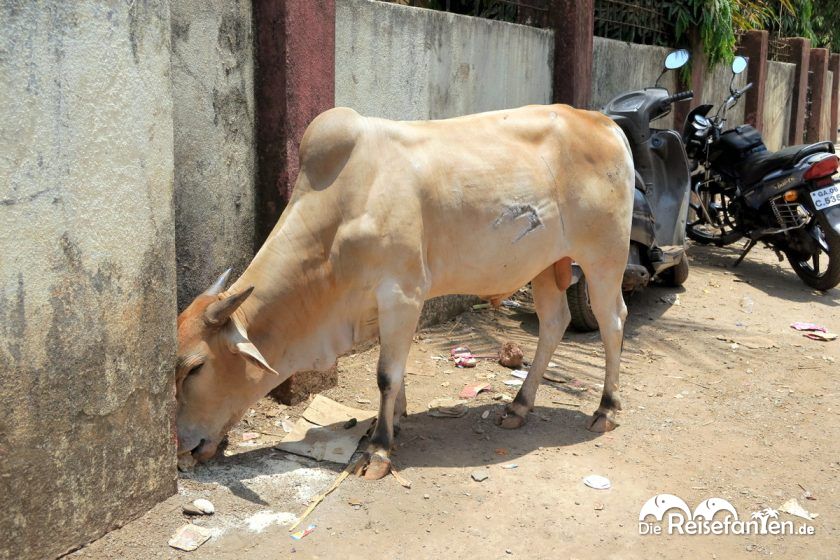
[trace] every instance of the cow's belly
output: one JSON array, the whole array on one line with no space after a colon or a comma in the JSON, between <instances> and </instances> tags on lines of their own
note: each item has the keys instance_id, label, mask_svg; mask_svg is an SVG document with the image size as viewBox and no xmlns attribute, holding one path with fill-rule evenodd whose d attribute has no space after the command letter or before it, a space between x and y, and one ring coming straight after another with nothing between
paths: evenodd
<instances>
[{"instance_id":1,"label":"cow's belly","mask_svg":"<svg viewBox=\"0 0 840 560\"><path fill-rule=\"evenodd\" d=\"M473 294L485 296L510 293L520 288L553 263L568 254L569 248L563 225L555 201L546 200L540 203L530 202L509 202L495 205L496 210L475 211L462 214L432 228L425 259L430 278L430 297L454 293ZM446 234L435 234L436 229Z\"/></svg>"}]
</instances>

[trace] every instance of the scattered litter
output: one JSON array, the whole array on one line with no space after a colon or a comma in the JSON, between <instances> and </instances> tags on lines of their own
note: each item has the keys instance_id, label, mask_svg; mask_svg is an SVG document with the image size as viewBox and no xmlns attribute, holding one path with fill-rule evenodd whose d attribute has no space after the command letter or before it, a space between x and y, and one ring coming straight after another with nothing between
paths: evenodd
<instances>
[{"instance_id":1,"label":"scattered litter","mask_svg":"<svg viewBox=\"0 0 840 560\"><path fill-rule=\"evenodd\" d=\"M567 383L568 379L554 372L546 371L543 375L543 379L553 382L558 383Z\"/></svg>"},{"instance_id":2,"label":"scattered litter","mask_svg":"<svg viewBox=\"0 0 840 560\"><path fill-rule=\"evenodd\" d=\"M469 348L465 346L458 346L460 347L455 347L451 349L450 354L454 358L460 355L472 355L472 354Z\"/></svg>"},{"instance_id":3,"label":"scattered litter","mask_svg":"<svg viewBox=\"0 0 840 560\"><path fill-rule=\"evenodd\" d=\"M469 384L464 387L459 394L459 398L464 399L469 399L474 398L480 393L491 389L491 384L484 382L478 382Z\"/></svg>"},{"instance_id":4,"label":"scattered litter","mask_svg":"<svg viewBox=\"0 0 840 560\"><path fill-rule=\"evenodd\" d=\"M661 302L677 306L681 305L681 300L680 302L679 294L669 294L658 298Z\"/></svg>"},{"instance_id":5,"label":"scattered litter","mask_svg":"<svg viewBox=\"0 0 840 560\"><path fill-rule=\"evenodd\" d=\"M465 355L460 355L455 357L454 362L456 367L467 368L471 368L476 367L477 361L474 357Z\"/></svg>"},{"instance_id":6,"label":"scattered litter","mask_svg":"<svg viewBox=\"0 0 840 560\"><path fill-rule=\"evenodd\" d=\"M490 477L489 476L485 471L474 471L471 473L471 477L474 481L478 482L482 482Z\"/></svg>"},{"instance_id":7,"label":"scattered litter","mask_svg":"<svg viewBox=\"0 0 840 560\"><path fill-rule=\"evenodd\" d=\"M516 387L523 385L523 380L519 379L509 379L504 381L504 384L509 386Z\"/></svg>"},{"instance_id":8,"label":"scattered litter","mask_svg":"<svg viewBox=\"0 0 840 560\"><path fill-rule=\"evenodd\" d=\"M476 304L472 306L473 311L474 310L479 310L488 309L492 306L488 303L483 303L481 304Z\"/></svg>"},{"instance_id":9,"label":"scattered litter","mask_svg":"<svg viewBox=\"0 0 840 560\"><path fill-rule=\"evenodd\" d=\"M356 409L343 405L321 395L317 395L294 426L293 430L274 448L313 458L319 461L324 460L345 464L350 460L358 445L359 440L366 434L377 412ZM358 422L350 429L345 428L345 424L354 417Z\"/></svg>"},{"instance_id":10,"label":"scattered litter","mask_svg":"<svg viewBox=\"0 0 840 560\"><path fill-rule=\"evenodd\" d=\"M777 510L783 512L809 520L815 519L819 514L807 512L795 498L791 498L781 506Z\"/></svg>"},{"instance_id":11,"label":"scattered litter","mask_svg":"<svg viewBox=\"0 0 840 560\"><path fill-rule=\"evenodd\" d=\"M740 301L740 306L742 311L749 314L753 312L754 305L754 301L748 296L744 296Z\"/></svg>"},{"instance_id":12,"label":"scattered litter","mask_svg":"<svg viewBox=\"0 0 840 560\"><path fill-rule=\"evenodd\" d=\"M490 413L490 411L489 410L485 410L481 415L482 420L483 419L487 419L489 417Z\"/></svg>"},{"instance_id":13,"label":"scattered litter","mask_svg":"<svg viewBox=\"0 0 840 560\"><path fill-rule=\"evenodd\" d=\"M811 492L808 490L802 485L797 483L799 487L803 490L803 496L808 500L816 500L817 498L813 496Z\"/></svg>"},{"instance_id":14,"label":"scattered litter","mask_svg":"<svg viewBox=\"0 0 840 560\"><path fill-rule=\"evenodd\" d=\"M211 537L212 533L211 529L191 524L186 524L177 529L168 542L170 547L185 551L194 551L203 544Z\"/></svg>"},{"instance_id":15,"label":"scattered litter","mask_svg":"<svg viewBox=\"0 0 840 560\"><path fill-rule=\"evenodd\" d=\"M590 475L582 479L585 485L594 489L603 490L609 489L611 486L611 482L605 477L598 475Z\"/></svg>"},{"instance_id":16,"label":"scattered litter","mask_svg":"<svg viewBox=\"0 0 840 560\"><path fill-rule=\"evenodd\" d=\"M199 512L206 515L210 515L214 514L215 510L214 504L206 499L200 498L193 501L191 505L195 507Z\"/></svg>"},{"instance_id":17,"label":"scattered litter","mask_svg":"<svg viewBox=\"0 0 840 560\"><path fill-rule=\"evenodd\" d=\"M430 495L429 494L425 494L424 493L423 498L427 500L430 499Z\"/></svg>"},{"instance_id":18,"label":"scattered litter","mask_svg":"<svg viewBox=\"0 0 840 560\"><path fill-rule=\"evenodd\" d=\"M524 356L523 352L519 346L512 342L505 342L499 352L498 363L508 368L520 368L523 364Z\"/></svg>"},{"instance_id":19,"label":"scattered litter","mask_svg":"<svg viewBox=\"0 0 840 560\"><path fill-rule=\"evenodd\" d=\"M740 346L750 349L770 349L779 347L775 342L769 339L757 336L753 337L739 337L737 340L723 335L717 335L715 339L725 342L730 343L730 348L736 349Z\"/></svg>"},{"instance_id":20,"label":"scattered litter","mask_svg":"<svg viewBox=\"0 0 840 560\"><path fill-rule=\"evenodd\" d=\"M509 300L504 300L500 303L504 306L510 308L521 308L522 304L520 302L513 300L511 300L507 299Z\"/></svg>"},{"instance_id":21,"label":"scattered litter","mask_svg":"<svg viewBox=\"0 0 840 560\"><path fill-rule=\"evenodd\" d=\"M523 380L527 378L528 372L529 371L517 369L511 372L511 375L515 377Z\"/></svg>"},{"instance_id":22,"label":"scattered litter","mask_svg":"<svg viewBox=\"0 0 840 560\"><path fill-rule=\"evenodd\" d=\"M514 469L518 468L518 464L512 463L509 464L501 465L501 468L507 470Z\"/></svg>"},{"instance_id":23,"label":"scattered litter","mask_svg":"<svg viewBox=\"0 0 840 560\"><path fill-rule=\"evenodd\" d=\"M362 507L363 503L361 500L353 498L349 498L351 499L348 499L348 504L355 509L358 509Z\"/></svg>"},{"instance_id":24,"label":"scattered litter","mask_svg":"<svg viewBox=\"0 0 840 560\"><path fill-rule=\"evenodd\" d=\"M291 421L287 420L283 420L281 421L275 422L275 424L282 428L284 432L288 433L292 432L294 428L294 424Z\"/></svg>"},{"instance_id":25,"label":"scattered litter","mask_svg":"<svg viewBox=\"0 0 840 560\"><path fill-rule=\"evenodd\" d=\"M790 325L791 329L792 328L799 331L814 331L825 332L828 330L824 327L813 323L801 322L795 322Z\"/></svg>"},{"instance_id":26,"label":"scattered litter","mask_svg":"<svg viewBox=\"0 0 840 560\"><path fill-rule=\"evenodd\" d=\"M356 398L356 402L359 404L371 404L371 400L366 398Z\"/></svg>"},{"instance_id":27,"label":"scattered litter","mask_svg":"<svg viewBox=\"0 0 840 560\"><path fill-rule=\"evenodd\" d=\"M310 534L316 529L316 525L310 524L305 529L291 534L291 538L295 540L300 540Z\"/></svg>"},{"instance_id":28,"label":"scattered litter","mask_svg":"<svg viewBox=\"0 0 840 560\"><path fill-rule=\"evenodd\" d=\"M260 434L255 432L244 432L241 437L243 441L247 441L252 440L258 438Z\"/></svg>"},{"instance_id":29,"label":"scattered litter","mask_svg":"<svg viewBox=\"0 0 840 560\"><path fill-rule=\"evenodd\" d=\"M503 393L500 393L495 396L494 395L494 400L499 400L506 403L509 403L513 401L512 397L508 395Z\"/></svg>"},{"instance_id":30,"label":"scattered litter","mask_svg":"<svg viewBox=\"0 0 840 560\"><path fill-rule=\"evenodd\" d=\"M429 404L427 414L430 416L444 418L459 418L465 416L468 410L464 400L458 400L444 397L432 400Z\"/></svg>"},{"instance_id":31,"label":"scattered litter","mask_svg":"<svg viewBox=\"0 0 840 560\"><path fill-rule=\"evenodd\" d=\"M559 365L554 362L549 362L548 365L549 368L554 368L559 367L557 366Z\"/></svg>"},{"instance_id":32,"label":"scattered litter","mask_svg":"<svg viewBox=\"0 0 840 560\"><path fill-rule=\"evenodd\" d=\"M595 502L594 505L594 510L598 511L602 511L604 509L604 505L603 504L599 502Z\"/></svg>"},{"instance_id":33,"label":"scattered litter","mask_svg":"<svg viewBox=\"0 0 840 560\"><path fill-rule=\"evenodd\" d=\"M826 332L809 332L802 335L805 337L813 340L824 341L832 341L838 338L837 334Z\"/></svg>"},{"instance_id":34,"label":"scattered litter","mask_svg":"<svg viewBox=\"0 0 840 560\"><path fill-rule=\"evenodd\" d=\"M187 515L204 515L203 511L192 503L182 505L182 509L183 513Z\"/></svg>"},{"instance_id":35,"label":"scattered litter","mask_svg":"<svg viewBox=\"0 0 840 560\"><path fill-rule=\"evenodd\" d=\"M505 448L496 448L494 451L496 455L503 456L507 456L509 451Z\"/></svg>"}]
</instances>

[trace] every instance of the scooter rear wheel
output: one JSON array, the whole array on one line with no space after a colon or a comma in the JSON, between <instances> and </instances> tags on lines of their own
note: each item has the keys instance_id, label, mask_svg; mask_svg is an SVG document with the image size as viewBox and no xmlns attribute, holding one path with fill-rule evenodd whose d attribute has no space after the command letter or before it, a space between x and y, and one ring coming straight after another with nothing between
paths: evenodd
<instances>
[{"instance_id":1,"label":"scooter rear wheel","mask_svg":"<svg viewBox=\"0 0 840 560\"><path fill-rule=\"evenodd\" d=\"M689 274L689 263L687 255L683 254L682 258L678 264L662 272L659 276L665 285L673 287L678 287L683 285L687 281Z\"/></svg>"},{"instance_id":2,"label":"scooter rear wheel","mask_svg":"<svg viewBox=\"0 0 840 560\"><path fill-rule=\"evenodd\" d=\"M567 300L571 315L571 324L574 329L581 332L590 332L598 330L599 326L591 307L589 299L587 284L585 276L582 276L579 281L572 285L566 290Z\"/></svg>"},{"instance_id":3,"label":"scooter rear wheel","mask_svg":"<svg viewBox=\"0 0 840 560\"><path fill-rule=\"evenodd\" d=\"M827 251L821 250L809 256L806 260L802 260L802 255L791 252L787 252L788 259L793 269L803 282L810 287L822 291L832 289L840 283L840 236L836 233L822 213L818 213L816 217L819 229L828 247ZM826 265L821 267L821 261L825 258L829 259Z\"/></svg>"}]
</instances>

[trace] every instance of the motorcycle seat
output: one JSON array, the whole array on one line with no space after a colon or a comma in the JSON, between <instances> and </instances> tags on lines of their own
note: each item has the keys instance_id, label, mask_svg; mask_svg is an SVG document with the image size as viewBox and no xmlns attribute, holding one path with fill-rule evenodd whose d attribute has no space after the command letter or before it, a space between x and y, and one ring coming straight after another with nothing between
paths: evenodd
<instances>
[{"instance_id":1,"label":"motorcycle seat","mask_svg":"<svg viewBox=\"0 0 840 560\"><path fill-rule=\"evenodd\" d=\"M765 151L752 154L748 156L741 166L740 176L744 185L749 186L759 182L765 176L774 170L790 168L805 157L818 153L826 152L834 153L834 146L829 140L812 144L792 146L775 152Z\"/></svg>"}]
</instances>

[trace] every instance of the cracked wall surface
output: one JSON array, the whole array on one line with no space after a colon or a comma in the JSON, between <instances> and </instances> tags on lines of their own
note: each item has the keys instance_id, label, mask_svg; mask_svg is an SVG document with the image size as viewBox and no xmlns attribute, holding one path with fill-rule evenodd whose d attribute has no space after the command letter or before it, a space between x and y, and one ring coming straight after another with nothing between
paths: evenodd
<instances>
[{"instance_id":1,"label":"cracked wall surface","mask_svg":"<svg viewBox=\"0 0 840 560\"><path fill-rule=\"evenodd\" d=\"M179 309L183 309L225 270L231 266L234 279L246 268L254 254L255 232L254 48L251 0L171 0L171 14L173 107L178 295Z\"/></svg>"},{"instance_id":2,"label":"cracked wall surface","mask_svg":"<svg viewBox=\"0 0 840 560\"><path fill-rule=\"evenodd\" d=\"M0 0L0 305L0 558L50 558L79 546L136 517L176 490L175 450L172 428L176 306L173 201L173 145L170 67L170 14L168 1L102 2L92 0L31 2Z\"/></svg>"}]
</instances>

